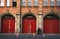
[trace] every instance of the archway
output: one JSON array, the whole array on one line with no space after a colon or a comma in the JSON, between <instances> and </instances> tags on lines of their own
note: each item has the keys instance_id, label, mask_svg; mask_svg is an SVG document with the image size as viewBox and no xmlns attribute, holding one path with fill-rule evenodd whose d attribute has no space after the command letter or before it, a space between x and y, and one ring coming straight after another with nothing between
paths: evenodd
<instances>
[{"instance_id":1,"label":"archway","mask_svg":"<svg viewBox=\"0 0 60 39\"><path fill-rule=\"evenodd\" d=\"M25 14L27 15L23 16L22 21L22 33L36 33L36 17L34 15L30 14Z\"/></svg>"},{"instance_id":2,"label":"archway","mask_svg":"<svg viewBox=\"0 0 60 39\"><path fill-rule=\"evenodd\" d=\"M11 14L7 14L3 16L2 17L1 22L2 20L1 25L2 23L1 28L1 33L14 33L15 31L15 20L14 16L10 15Z\"/></svg>"},{"instance_id":3,"label":"archway","mask_svg":"<svg viewBox=\"0 0 60 39\"><path fill-rule=\"evenodd\" d=\"M59 32L59 18L56 14L52 13L48 14L44 17L44 33L47 34L58 34Z\"/></svg>"}]
</instances>

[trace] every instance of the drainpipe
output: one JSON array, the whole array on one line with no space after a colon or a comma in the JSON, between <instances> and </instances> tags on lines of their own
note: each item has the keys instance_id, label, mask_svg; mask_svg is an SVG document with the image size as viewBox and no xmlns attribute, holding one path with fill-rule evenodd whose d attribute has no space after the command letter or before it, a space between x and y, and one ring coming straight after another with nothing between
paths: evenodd
<instances>
[{"instance_id":1,"label":"drainpipe","mask_svg":"<svg viewBox=\"0 0 60 39\"><path fill-rule=\"evenodd\" d=\"M21 4L22 0L20 0L20 33L22 33L22 11L21 13L22 7L22 2Z\"/></svg>"}]
</instances>

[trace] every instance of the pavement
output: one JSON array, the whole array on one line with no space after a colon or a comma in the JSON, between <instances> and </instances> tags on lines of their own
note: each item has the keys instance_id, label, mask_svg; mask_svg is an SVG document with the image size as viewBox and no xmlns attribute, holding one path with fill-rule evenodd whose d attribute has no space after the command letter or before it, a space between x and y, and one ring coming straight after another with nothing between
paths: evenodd
<instances>
[{"instance_id":1,"label":"pavement","mask_svg":"<svg viewBox=\"0 0 60 39\"><path fill-rule=\"evenodd\" d=\"M60 39L60 34L42 34L38 35L26 34L17 34L19 35L13 34L0 34L0 39Z\"/></svg>"}]
</instances>

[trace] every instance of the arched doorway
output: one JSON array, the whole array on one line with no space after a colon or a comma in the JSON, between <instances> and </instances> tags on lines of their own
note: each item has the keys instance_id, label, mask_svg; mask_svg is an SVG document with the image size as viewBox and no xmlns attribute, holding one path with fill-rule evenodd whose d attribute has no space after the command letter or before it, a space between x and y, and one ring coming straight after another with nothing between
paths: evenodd
<instances>
[{"instance_id":1,"label":"arched doorway","mask_svg":"<svg viewBox=\"0 0 60 39\"><path fill-rule=\"evenodd\" d=\"M51 13L47 15L44 17L44 33L47 34L58 34L59 32L59 17L53 13Z\"/></svg>"},{"instance_id":2,"label":"arched doorway","mask_svg":"<svg viewBox=\"0 0 60 39\"><path fill-rule=\"evenodd\" d=\"M2 20L1 32L2 33L14 33L15 31L15 20L14 16L10 15L11 14L7 14L3 16L1 20Z\"/></svg>"},{"instance_id":3,"label":"arched doorway","mask_svg":"<svg viewBox=\"0 0 60 39\"><path fill-rule=\"evenodd\" d=\"M34 15L30 14L25 14L27 15L23 16L22 21L22 33L36 33L36 17Z\"/></svg>"}]
</instances>

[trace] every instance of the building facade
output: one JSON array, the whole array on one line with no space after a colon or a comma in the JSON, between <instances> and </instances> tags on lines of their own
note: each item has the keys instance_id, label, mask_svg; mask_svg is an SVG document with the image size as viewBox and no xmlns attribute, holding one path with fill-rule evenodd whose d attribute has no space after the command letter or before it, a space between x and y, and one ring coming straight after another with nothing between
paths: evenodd
<instances>
[{"instance_id":1,"label":"building facade","mask_svg":"<svg viewBox=\"0 0 60 39\"><path fill-rule=\"evenodd\" d=\"M60 27L59 23L60 23L59 19L60 15L60 0L0 0L0 32L3 33L22 33L20 34L25 33L30 33L37 34L40 30L41 33L50 34L59 34L60 32Z\"/></svg>"}]
</instances>

